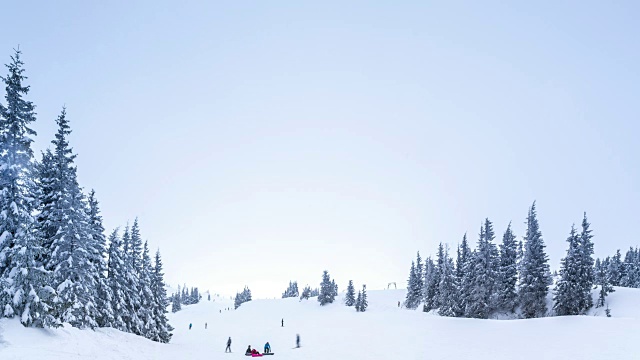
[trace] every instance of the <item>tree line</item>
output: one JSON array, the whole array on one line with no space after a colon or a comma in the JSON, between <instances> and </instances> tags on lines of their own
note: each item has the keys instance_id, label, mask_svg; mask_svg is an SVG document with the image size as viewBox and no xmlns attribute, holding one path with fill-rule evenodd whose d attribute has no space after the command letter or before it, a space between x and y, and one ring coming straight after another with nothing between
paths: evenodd
<instances>
[{"instance_id":1,"label":"tree line","mask_svg":"<svg viewBox=\"0 0 640 360\"><path fill-rule=\"evenodd\" d=\"M169 342L172 329L165 316L167 303L160 252L156 252L152 262L147 243L142 244L137 219L131 228L126 227L121 237L117 228L112 232L107 242L95 192L84 193L77 180L76 156L67 140L71 130L64 106L56 121L58 129L52 142L53 148L43 152L41 160L37 161L31 148L36 132L30 127L36 120L35 105L24 98L29 92L20 51L16 50L7 67L8 75L0 77L5 85L5 104L0 103L0 310L3 317L20 319L23 325L33 327L60 327L64 322L80 328L110 327L144 336L155 341Z\"/></svg>"},{"instance_id":2,"label":"tree line","mask_svg":"<svg viewBox=\"0 0 640 360\"><path fill-rule=\"evenodd\" d=\"M539 226L534 202L528 211L526 232L522 240L517 240L510 223L502 237L502 243L498 246L494 243L495 235L492 222L486 218L481 227L476 247L471 250L466 233L457 248L455 263L449 247L440 243L434 260L430 257L423 261L419 253L411 265L406 298L404 304L405 308L416 309L422 304L425 312L437 310L439 315L474 318L488 318L495 315L509 314L524 318L532 318L550 315L582 315L594 305L591 293L594 286L601 286L600 299L596 305L603 306L605 297L611 290L603 279L610 276L597 276L597 266L593 257L594 251L590 224L585 213L579 230L572 226L567 239L568 247L566 256L562 259L559 273L553 289L553 309L547 309L547 296L550 288L554 283L549 267L545 246ZM629 254L629 264L638 259ZM629 265L629 269L637 269Z\"/></svg>"}]
</instances>

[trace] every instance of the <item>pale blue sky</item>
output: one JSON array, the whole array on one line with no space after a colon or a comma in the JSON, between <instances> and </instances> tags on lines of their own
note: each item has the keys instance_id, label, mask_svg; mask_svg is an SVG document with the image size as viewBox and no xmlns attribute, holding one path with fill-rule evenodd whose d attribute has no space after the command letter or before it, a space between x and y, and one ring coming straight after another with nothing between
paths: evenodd
<instances>
[{"instance_id":1,"label":"pale blue sky","mask_svg":"<svg viewBox=\"0 0 640 360\"><path fill-rule=\"evenodd\" d=\"M519 236L524 234L524 220L531 201L537 200L541 227L554 269L563 255L569 228L587 211L593 226L596 254L600 256L640 244L636 228L640 211L640 146L636 137L640 130L640 31L638 2L554 1L522 2L350 2L78 1L22 1L2 5L0 55L6 64L13 48L20 44L38 114L36 149L44 149L55 133L55 118L63 104L67 105L82 186L96 189L108 230L139 215L143 236L162 251L169 283L184 282L230 294L248 283L257 297L280 295L289 280L318 284L322 269L329 269L343 289L350 278L376 289L393 280L404 285L414 253L433 254L439 241L456 244L466 231L474 243L483 217L493 219L499 239L510 220Z\"/></svg>"}]
</instances>

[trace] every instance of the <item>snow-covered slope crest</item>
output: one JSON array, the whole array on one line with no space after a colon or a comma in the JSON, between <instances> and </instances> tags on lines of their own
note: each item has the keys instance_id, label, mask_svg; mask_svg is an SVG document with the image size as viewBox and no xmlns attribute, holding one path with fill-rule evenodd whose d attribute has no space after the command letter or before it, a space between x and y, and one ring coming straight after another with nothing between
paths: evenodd
<instances>
[{"instance_id":1,"label":"snow-covered slope crest","mask_svg":"<svg viewBox=\"0 0 640 360\"><path fill-rule=\"evenodd\" d=\"M554 317L539 319L506 321L447 318L398 308L397 303L404 298L404 290L370 291L368 312L358 313L338 302L321 308L314 298L304 302L297 299L257 300L244 304L237 310L225 310L233 305L229 300L215 299L184 307L182 311L170 315L170 320L175 329L171 344L158 344L142 338L110 329L101 329L94 331L69 328L49 330L23 328L16 320L0 320L0 360L45 359L133 359L137 360L202 359L246 359L243 354L248 345L261 349L267 340L276 354L272 360L283 359L325 360L330 359L420 359L431 358L484 360L599 359L640 359L640 350L635 343L640 330L640 289L618 288L608 299L613 318L601 316ZM232 337L232 354L224 354L227 337ZM296 334L300 334L302 347L294 350ZM599 308L590 315L605 315Z\"/></svg>"}]
</instances>

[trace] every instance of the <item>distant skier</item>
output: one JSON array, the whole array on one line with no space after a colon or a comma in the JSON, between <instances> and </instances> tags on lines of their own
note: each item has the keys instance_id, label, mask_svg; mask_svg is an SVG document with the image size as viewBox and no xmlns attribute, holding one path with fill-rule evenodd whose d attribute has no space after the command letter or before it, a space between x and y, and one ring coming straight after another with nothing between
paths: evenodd
<instances>
[{"instance_id":1,"label":"distant skier","mask_svg":"<svg viewBox=\"0 0 640 360\"><path fill-rule=\"evenodd\" d=\"M207 323L205 321L205 329L207 329Z\"/></svg>"},{"instance_id":2,"label":"distant skier","mask_svg":"<svg viewBox=\"0 0 640 360\"><path fill-rule=\"evenodd\" d=\"M283 328L284 326L284 321L282 318L281 325Z\"/></svg>"},{"instance_id":3,"label":"distant skier","mask_svg":"<svg viewBox=\"0 0 640 360\"><path fill-rule=\"evenodd\" d=\"M225 353L228 352L232 352L231 349L231 344L232 342L231 337L229 337L227 343L226 350L225 348Z\"/></svg>"},{"instance_id":4,"label":"distant skier","mask_svg":"<svg viewBox=\"0 0 640 360\"><path fill-rule=\"evenodd\" d=\"M264 353L269 354L267 353L271 353L271 348L269 342L267 342L264 346Z\"/></svg>"},{"instance_id":5,"label":"distant skier","mask_svg":"<svg viewBox=\"0 0 640 360\"><path fill-rule=\"evenodd\" d=\"M398 303L398 307L400 307L401 302L399 300Z\"/></svg>"},{"instance_id":6,"label":"distant skier","mask_svg":"<svg viewBox=\"0 0 640 360\"><path fill-rule=\"evenodd\" d=\"M300 348L300 335L298 334L296 334L296 348Z\"/></svg>"},{"instance_id":7,"label":"distant skier","mask_svg":"<svg viewBox=\"0 0 640 360\"><path fill-rule=\"evenodd\" d=\"M192 323L190 323L189 325L189 329L190 331L192 327Z\"/></svg>"}]
</instances>

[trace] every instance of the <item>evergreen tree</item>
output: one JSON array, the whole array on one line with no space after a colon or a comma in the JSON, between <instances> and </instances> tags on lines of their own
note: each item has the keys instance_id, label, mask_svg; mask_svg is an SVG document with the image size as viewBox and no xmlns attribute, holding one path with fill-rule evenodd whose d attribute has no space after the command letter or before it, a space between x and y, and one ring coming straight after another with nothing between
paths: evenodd
<instances>
[{"instance_id":1,"label":"evergreen tree","mask_svg":"<svg viewBox=\"0 0 640 360\"><path fill-rule=\"evenodd\" d=\"M355 291L353 283L352 279L351 281L350 279L347 287L347 291L345 297L345 305L348 306L354 306L356 301L355 296Z\"/></svg>"},{"instance_id":2,"label":"evergreen tree","mask_svg":"<svg viewBox=\"0 0 640 360\"><path fill-rule=\"evenodd\" d=\"M130 258L131 266L135 271L139 279L142 276L143 268L141 263L142 259L142 246L143 246L138 223L138 218L136 217L133 224L131 228L129 249L130 253Z\"/></svg>"},{"instance_id":3,"label":"evergreen tree","mask_svg":"<svg viewBox=\"0 0 640 360\"><path fill-rule=\"evenodd\" d=\"M138 310L137 314L142 324L141 330L141 334L147 338L152 339L157 338L157 332L158 328L154 312L156 301L152 289L153 285L154 270L152 264L147 242L145 242L143 247L142 256L142 260L139 267L140 275L139 281L140 287L140 295L141 305Z\"/></svg>"},{"instance_id":4,"label":"evergreen tree","mask_svg":"<svg viewBox=\"0 0 640 360\"><path fill-rule=\"evenodd\" d=\"M466 232L463 237L462 241L457 250L456 269L456 276L458 283L461 283L464 275L464 265L467 260L471 251L468 245Z\"/></svg>"},{"instance_id":5,"label":"evergreen tree","mask_svg":"<svg viewBox=\"0 0 640 360\"><path fill-rule=\"evenodd\" d=\"M19 316L23 325L38 327L57 326L58 322L52 314L55 291L50 285L50 275L42 266L42 260L46 252L36 235L33 213L37 206L35 182L33 180L33 152L31 148L32 138L37 133L30 128L30 124L35 121L34 105L23 98L29 92L29 87L22 84L27 78L24 74L23 63L20 58L21 53L18 49L7 66L10 74L1 78L5 85L6 92L5 96L6 106L0 105L0 313L6 317Z\"/></svg>"},{"instance_id":6,"label":"evergreen tree","mask_svg":"<svg viewBox=\"0 0 640 360\"><path fill-rule=\"evenodd\" d=\"M306 286L303 290L300 296L300 300L304 300L303 299L307 300L310 298L311 294L311 288L308 286Z\"/></svg>"},{"instance_id":7,"label":"evergreen tree","mask_svg":"<svg viewBox=\"0 0 640 360\"><path fill-rule=\"evenodd\" d=\"M325 270L323 273L320 291L318 298L318 302L323 306L330 303L333 303L336 295L335 292L336 291L335 286L335 282L331 281L328 271Z\"/></svg>"},{"instance_id":8,"label":"evergreen tree","mask_svg":"<svg viewBox=\"0 0 640 360\"><path fill-rule=\"evenodd\" d=\"M365 312L368 306L367 296L366 291L366 285L363 285L363 289L362 290L359 294L359 300L360 298L359 307L359 312Z\"/></svg>"},{"instance_id":9,"label":"evergreen tree","mask_svg":"<svg viewBox=\"0 0 640 360\"><path fill-rule=\"evenodd\" d=\"M423 294L424 294L424 302L423 311L428 312L439 307L439 287L442 269L444 265L444 252L442 243L439 244L438 252L437 265L429 258L427 259L425 267L426 271Z\"/></svg>"},{"instance_id":10,"label":"evergreen tree","mask_svg":"<svg viewBox=\"0 0 640 360\"><path fill-rule=\"evenodd\" d=\"M442 267L438 293L439 297L438 301L439 305L439 315L452 317L456 316L457 310L456 299L458 296L457 291L456 280L453 261L449 256L448 247L445 250L444 256L443 267Z\"/></svg>"},{"instance_id":11,"label":"evergreen tree","mask_svg":"<svg viewBox=\"0 0 640 360\"><path fill-rule=\"evenodd\" d=\"M468 317L472 317L474 308L472 303L475 301L473 292L475 288L476 279L475 269L476 271L476 249L470 252L466 262L463 265L464 273L462 283L460 284L459 311L458 316Z\"/></svg>"},{"instance_id":12,"label":"evergreen tree","mask_svg":"<svg viewBox=\"0 0 640 360\"><path fill-rule=\"evenodd\" d=\"M168 343L172 336L171 332L173 328L169 323L166 316L168 303L164 279L163 266L161 258L160 251L158 250L155 255L155 259L151 282L151 288L153 299L153 318L155 322L156 329L153 333L151 340L163 343Z\"/></svg>"},{"instance_id":13,"label":"evergreen tree","mask_svg":"<svg viewBox=\"0 0 640 360\"><path fill-rule=\"evenodd\" d=\"M360 312L362 301L362 292L360 291L359 290L355 304L355 308L357 312Z\"/></svg>"},{"instance_id":14,"label":"evergreen tree","mask_svg":"<svg viewBox=\"0 0 640 360\"><path fill-rule=\"evenodd\" d=\"M596 307L604 307L605 303L606 296L610 293L615 291L610 283L610 279L606 271L606 267L601 267L599 271L598 277L601 281L599 285L601 288L599 293L599 297L596 304Z\"/></svg>"},{"instance_id":15,"label":"evergreen tree","mask_svg":"<svg viewBox=\"0 0 640 360\"><path fill-rule=\"evenodd\" d=\"M480 233L476 255L474 258L475 262L475 278L472 295L472 300L468 306L468 316L478 318L488 318L489 314L495 309L496 300L495 293L497 278L498 252L494 242L493 244L494 235L492 223L486 219Z\"/></svg>"},{"instance_id":16,"label":"evergreen tree","mask_svg":"<svg viewBox=\"0 0 640 360\"><path fill-rule=\"evenodd\" d=\"M473 264L470 261L472 255L471 250L468 245L467 234L465 233L462 241L458 248L458 255L456 263L456 280L458 287L458 295L456 299L456 316L459 317L464 316L467 302L471 295L473 280L467 276L465 283L465 276L470 269L468 268ZM465 288L465 284L468 286Z\"/></svg>"},{"instance_id":17,"label":"evergreen tree","mask_svg":"<svg viewBox=\"0 0 640 360\"><path fill-rule=\"evenodd\" d=\"M130 230L126 225L122 238L122 259L123 263L122 272L126 291L123 293L125 306L126 310L121 313L126 326L126 331L139 335L141 334L142 323L138 317L138 311L141 305L138 274L135 268L133 267L134 263L131 253L131 242L132 242Z\"/></svg>"},{"instance_id":18,"label":"evergreen tree","mask_svg":"<svg viewBox=\"0 0 640 360\"><path fill-rule=\"evenodd\" d=\"M520 275L519 301L524 318L544 317L547 313L546 298L548 291L548 287L551 281L548 262L548 258L545 252L545 246L536 216L535 201L529 210L527 221L527 229L525 237L525 243L524 254L522 262L522 271Z\"/></svg>"},{"instance_id":19,"label":"evergreen tree","mask_svg":"<svg viewBox=\"0 0 640 360\"><path fill-rule=\"evenodd\" d=\"M297 282L291 282L290 280L288 288L285 291L282 296L282 298L297 297L299 296Z\"/></svg>"},{"instance_id":20,"label":"evergreen tree","mask_svg":"<svg viewBox=\"0 0 640 360\"><path fill-rule=\"evenodd\" d=\"M418 288L419 285L417 272L416 267L414 262L412 261L409 278L408 280L407 291L405 302L405 307L409 309L416 309L421 301L420 295L422 290Z\"/></svg>"},{"instance_id":21,"label":"evergreen tree","mask_svg":"<svg viewBox=\"0 0 640 360\"><path fill-rule=\"evenodd\" d=\"M517 293L516 288L518 272L517 271L517 245L516 238L511 229L511 224L509 224L503 236L503 240L500 249L500 256L497 291L498 289L498 307L509 312L514 312L517 304Z\"/></svg>"},{"instance_id":22,"label":"evergreen tree","mask_svg":"<svg viewBox=\"0 0 640 360\"><path fill-rule=\"evenodd\" d=\"M172 314L181 310L181 300L179 295L178 294L180 293L175 293L177 294L173 294L172 299Z\"/></svg>"},{"instance_id":23,"label":"evergreen tree","mask_svg":"<svg viewBox=\"0 0 640 360\"><path fill-rule=\"evenodd\" d=\"M416 275L415 279L416 283L416 294L418 299L422 299L423 297L422 290L423 292L424 284L424 270L423 266L422 259L419 252L417 252L416 263Z\"/></svg>"},{"instance_id":24,"label":"evergreen tree","mask_svg":"<svg viewBox=\"0 0 640 360\"><path fill-rule=\"evenodd\" d=\"M586 211L585 211L582 223L582 230L579 238L578 251L578 268L579 276L577 285L578 297L578 304L580 313L584 313L593 306L593 300L591 294L591 290L594 284L595 279L594 272L594 261L593 257L594 249L594 245L592 241L593 235L591 235L590 224L587 219Z\"/></svg>"},{"instance_id":25,"label":"evergreen tree","mask_svg":"<svg viewBox=\"0 0 640 360\"><path fill-rule=\"evenodd\" d=\"M612 258L607 271L609 275L612 286L620 286L623 276L623 266L620 249L618 249L615 254ZM594 282L596 280L594 274ZM594 270L598 268L596 267Z\"/></svg>"},{"instance_id":26,"label":"evergreen tree","mask_svg":"<svg viewBox=\"0 0 640 360\"><path fill-rule=\"evenodd\" d=\"M561 316L566 315L576 315L581 314L582 310L580 306L580 268L580 237L576 231L575 226L572 226L570 234L567 240L569 244L566 257L562 259L560 273L560 279L556 285L554 299L554 310L556 314Z\"/></svg>"},{"instance_id":27,"label":"evergreen tree","mask_svg":"<svg viewBox=\"0 0 640 360\"><path fill-rule=\"evenodd\" d=\"M112 322L104 325L126 332L129 331L126 320L128 316L128 312L125 295L128 290L123 258L122 243L118 235L118 229L115 229L109 237L108 262L108 269L107 282L110 288L112 296L111 302L113 310L113 317Z\"/></svg>"},{"instance_id":28,"label":"evergreen tree","mask_svg":"<svg viewBox=\"0 0 640 360\"><path fill-rule=\"evenodd\" d=\"M106 240L98 202L95 196L95 191L91 190L88 199L87 213L90 239L89 254L89 258L93 268L92 272L96 286L95 298L97 311L96 320L99 327L104 327L113 322L114 314L111 303L113 295L109 286L107 277L106 248Z\"/></svg>"}]
</instances>

